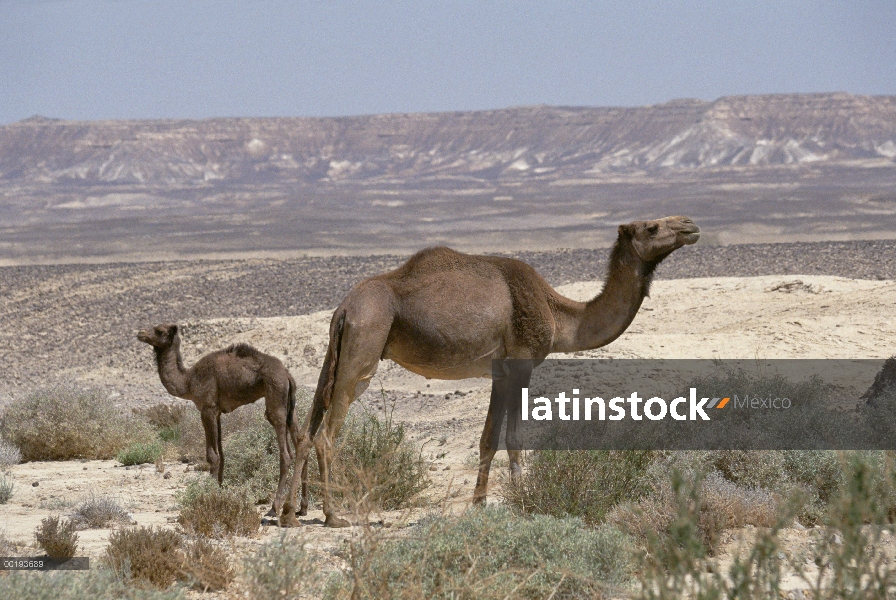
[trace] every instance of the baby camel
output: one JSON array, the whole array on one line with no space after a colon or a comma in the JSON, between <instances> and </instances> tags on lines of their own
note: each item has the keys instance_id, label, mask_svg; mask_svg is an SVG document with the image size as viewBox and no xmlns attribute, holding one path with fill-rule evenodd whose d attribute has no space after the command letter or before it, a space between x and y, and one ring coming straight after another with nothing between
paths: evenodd
<instances>
[{"instance_id":1,"label":"baby camel","mask_svg":"<svg viewBox=\"0 0 896 600\"><path fill-rule=\"evenodd\" d=\"M187 370L183 365L180 350L180 336L177 324L164 324L137 332L137 339L154 347L159 376L166 390L174 396L193 401L200 413L206 440L206 456L213 474L221 485L223 481L224 464L220 415L265 397L265 416L275 430L279 451L279 483L270 514L279 515L287 485L288 472L294 454L288 438L295 444L299 429L293 416L295 405L295 382L281 361L246 344L237 344L206 354Z\"/></svg>"}]
</instances>

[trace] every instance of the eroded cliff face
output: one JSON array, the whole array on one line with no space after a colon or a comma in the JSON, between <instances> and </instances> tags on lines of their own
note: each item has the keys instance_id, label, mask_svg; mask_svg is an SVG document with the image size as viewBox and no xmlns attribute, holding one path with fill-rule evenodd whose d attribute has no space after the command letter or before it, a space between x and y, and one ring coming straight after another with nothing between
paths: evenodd
<instances>
[{"instance_id":1,"label":"eroded cliff face","mask_svg":"<svg viewBox=\"0 0 896 600\"><path fill-rule=\"evenodd\" d=\"M722 242L874 238L893 236L896 221L896 98L816 94L728 97L712 102L685 99L649 107L615 108L526 107L466 113L400 114L334 118L242 118L195 120L68 122L37 117L0 127L0 260L71 255L117 257L229 253L265 250L409 251L440 242L468 249L586 247L609 243L617 223L669 214L688 214L706 225L704 240Z\"/></svg>"},{"instance_id":2,"label":"eroded cliff face","mask_svg":"<svg viewBox=\"0 0 896 600\"><path fill-rule=\"evenodd\" d=\"M400 181L406 184L456 177L490 181L502 179L548 179L597 176L603 173L736 166L756 166L896 158L896 97L865 97L840 94L727 97L711 103L687 100L639 108L577 108L529 107L480 112L368 116L340 118L287 118L82 122L71 122L34 118L0 128L0 181L26 183L112 182L161 186L194 186L219 181L247 182Z\"/></svg>"}]
</instances>

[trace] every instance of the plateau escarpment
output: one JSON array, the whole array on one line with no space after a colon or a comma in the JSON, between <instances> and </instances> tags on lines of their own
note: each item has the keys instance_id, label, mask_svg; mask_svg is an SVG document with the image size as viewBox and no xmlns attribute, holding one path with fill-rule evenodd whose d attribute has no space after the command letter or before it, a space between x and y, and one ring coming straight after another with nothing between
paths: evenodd
<instances>
[{"instance_id":1,"label":"plateau escarpment","mask_svg":"<svg viewBox=\"0 0 896 600\"><path fill-rule=\"evenodd\" d=\"M332 118L242 118L185 120L71 122L37 117L0 127L0 216L6 228L0 258L60 254L47 240L64 240L69 255L133 255L159 244L176 253L242 252L247 250L334 249L350 252L410 248L446 240L465 247L520 245L521 232L534 232L539 247L594 245L588 231L657 212L698 214L727 241L771 241L782 233L794 239L876 237L896 223L896 96L866 97L839 93L727 97L716 101L680 100L654 106L625 108L526 107L463 113L401 114ZM547 229L572 234L562 243L552 243Z\"/></svg>"}]
</instances>

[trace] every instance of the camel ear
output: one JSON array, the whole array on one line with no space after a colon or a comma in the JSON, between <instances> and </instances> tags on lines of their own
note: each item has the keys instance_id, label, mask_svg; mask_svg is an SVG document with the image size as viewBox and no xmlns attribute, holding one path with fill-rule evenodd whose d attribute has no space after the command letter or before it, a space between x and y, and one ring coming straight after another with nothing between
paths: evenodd
<instances>
[{"instance_id":1,"label":"camel ear","mask_svg":"<svg viewBox=\"0 0 896 600\"><path fill-rule=\"evenodd\" d=\"M169 334L173 336L178 334L178 325L172 325L169 329Z\"/></svg>"},{"instance_id":2,"label":"camel ear","mask_svg":"<svg viewBox=\"0 0 896 600\"><path fill-rule=\"evenodd\" d=\"M618 235L621 236L631 237L632 233L632 226L629 224L624 224L619 226L618 231Z\"/></svg>"}]
</instances>

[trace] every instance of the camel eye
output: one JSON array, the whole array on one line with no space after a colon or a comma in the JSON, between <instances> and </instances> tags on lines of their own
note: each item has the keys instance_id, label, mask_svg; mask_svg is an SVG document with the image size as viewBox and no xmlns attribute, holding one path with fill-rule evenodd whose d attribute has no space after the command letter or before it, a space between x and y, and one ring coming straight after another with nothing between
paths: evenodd
<instances>
[{"instance_id":1,"label":"camel eye","mask_svg":"<svg viewBox=\"0 0 896 600\"><path fill-rule=\"evenodd\" d=\"M657 224L653 224L648 227L647 230L651 235L653 235L657 233L659 228Z\"/></svg>"}]
</instances>

